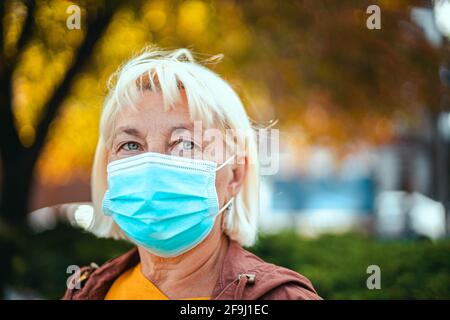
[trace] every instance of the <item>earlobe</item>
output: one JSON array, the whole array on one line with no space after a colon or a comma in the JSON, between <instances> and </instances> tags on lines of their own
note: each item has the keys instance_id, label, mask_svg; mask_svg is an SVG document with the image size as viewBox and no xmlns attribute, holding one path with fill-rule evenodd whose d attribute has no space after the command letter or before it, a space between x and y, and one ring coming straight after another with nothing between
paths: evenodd
<instances>
[{"instance_id":1,"label":"earlobe","mask_svg":"<svg viewBox=\"0 0 450 320\"><path fill-rule=\"evenodd\" d=\"M230 191L233 197L237 195L239 192L245 179L247 171L247 157L243 156L236 159L236 163L234 164L232 169L233 177L231 182L230 183Z\"/></svg>"}]
</instances>

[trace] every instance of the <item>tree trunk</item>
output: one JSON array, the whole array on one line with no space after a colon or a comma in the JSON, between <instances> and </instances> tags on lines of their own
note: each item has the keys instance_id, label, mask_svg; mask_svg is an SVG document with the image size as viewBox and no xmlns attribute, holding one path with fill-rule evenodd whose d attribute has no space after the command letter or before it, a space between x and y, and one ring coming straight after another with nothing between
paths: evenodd
<instances>
[{"instance_id":1,"label":"tree trunk","mask_svg":"<svg viewBox=\"0 0 450 320\"><path fill-rule=\"evenodd\" d=\"M2 178L0 194L0 217L2 218L0 222L0 250L2 253L2 258L0 262L0 300L4 297L6 284L12 279L13 273L12 262L14 254L19 253L28 234L26 222L33 178L34 158L24 154L17 154L12 157L3 157L2 166Z\"/></svg>"}]
</instances>

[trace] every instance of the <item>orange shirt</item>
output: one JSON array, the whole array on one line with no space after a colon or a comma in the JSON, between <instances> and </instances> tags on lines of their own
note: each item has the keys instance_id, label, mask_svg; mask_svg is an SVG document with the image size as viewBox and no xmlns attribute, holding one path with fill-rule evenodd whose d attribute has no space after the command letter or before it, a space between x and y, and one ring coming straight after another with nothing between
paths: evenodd
<instances>
[{"instance_id":1,"label":"orange shirt","mask_svg":"<svg viewBox=\"0 0 450 320\"><path fill-rule=\"evenodd\" d=\"M169 300L169 298L155 286L152 282L145 278L141 271L141 265L140 263L128 270L117 278L107 293L105 300ZM195 297L193 298L186 298L186 300L209 300L209 297Z\"/></svg>"}]
</instances>

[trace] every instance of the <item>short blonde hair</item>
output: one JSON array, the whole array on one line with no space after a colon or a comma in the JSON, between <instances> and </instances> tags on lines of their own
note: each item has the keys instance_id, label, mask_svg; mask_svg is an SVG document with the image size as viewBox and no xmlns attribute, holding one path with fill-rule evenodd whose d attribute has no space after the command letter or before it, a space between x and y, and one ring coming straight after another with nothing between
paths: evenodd
<instances>
[{"instance_id":1,"label":"short blonde hair","mask_svg":"<svg viewBox=\"0 0 450 320\"><path fill-rule=\"evenodd\" d=\"M259 211L259 168L255 134L240 98L227 82L211 70L196 62L191 52L187 49L179 49L172 51L165 51L152 47L148 47L140 54L126 63L111 77L109 93L105 100L100 121L100 133L93 165L91 187L92 197L94 208L94 216L88 230L100 237L126 238L110 216L103 215L102 202L107 186L107 156L115 120L121 108L135 105L136 98L146 90L157 90L162 94L165 108L168 108L180 100L180 87L182 87L187 99L190 115L192 119L200 120L208 126L219 124L221 128L236 130L243 133L245 137L239 137L237 142L243 150L248 160L247 172L241 190L235 198L231 211L225 216L225 233L232 239L245 246L254 244L257 234L257 227ZM142 82L150 82L144 86Z\"/></svg>"}]
</instances>

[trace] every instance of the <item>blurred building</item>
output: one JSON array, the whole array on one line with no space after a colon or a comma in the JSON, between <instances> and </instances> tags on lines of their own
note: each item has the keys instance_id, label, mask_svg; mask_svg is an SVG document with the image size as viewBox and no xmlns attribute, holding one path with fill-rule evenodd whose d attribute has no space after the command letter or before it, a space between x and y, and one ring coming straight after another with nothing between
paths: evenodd
<instances>
[{"instance_id":1,"label":"blurred building","mask_svg":"<svg viewBox=\"0 0 450 320\"><path fill-rule=\"evenodd\" d=\"M345 232L352 230L375 234L384 237L423 237L434 239L446 236L446 210L444 204L439 201L439 184L448 183L448 176L436 164L436 152L434 145L437 132L433 131L433 122L424 116L418 127L412 128L397 124L398 137L390 143L382 146L369 146L349 155L342 161L337 161L331 150L321 147L310 148L305 163L301 163L287 151L280 156L280 171L275 175L263 177L262 185L261 208L262 213L261 228L267 232L271 232L286 228L293 228L305 236L315 236L325 233Z\"/></svg>"}]
</instances>

